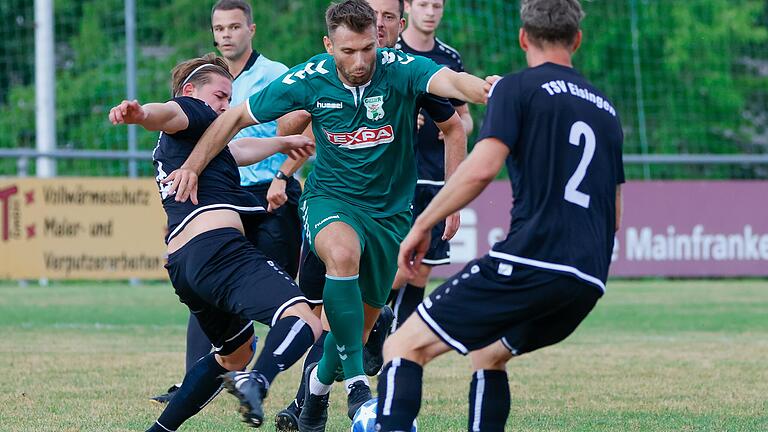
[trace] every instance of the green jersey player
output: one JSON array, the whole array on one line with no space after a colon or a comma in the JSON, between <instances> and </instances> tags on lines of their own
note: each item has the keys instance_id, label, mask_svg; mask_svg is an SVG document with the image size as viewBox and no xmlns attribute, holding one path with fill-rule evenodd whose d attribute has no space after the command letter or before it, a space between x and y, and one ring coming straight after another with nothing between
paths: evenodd
<instances>
[{"instance_id":1,"label":"green jersey player","mask_svg":"<svg viewBox=\"0 0 768 432\"><path fill-rule=\"evenodd\" d=\"M362 365L362 341L374 323L387 298L396 270L396 257L399 245L410 227L410 202L416 180L412 138L416 114L415 99L425 92L476 103L485 103L491 81L442 68L430 60L389 49L377 49L376 15L365 0L347 0L330 6L325 14L329 34L323 39L327 52L291 69L242 105L227 111L208 129L184 165L168 177L177 200L196 199L197 176L240 128L269 121L296 110L306 110L311 115L317 150L315 168L308 180L300 206L305 232L309 244L326 266L327 272L323 300L331 331L325 342L325 352L321 361L308 375L307 395L299 422L301 430L324 430L328 393L338 365L343 368L348 395L349 415L372 396Z\"/></svg>"}]
</instances>

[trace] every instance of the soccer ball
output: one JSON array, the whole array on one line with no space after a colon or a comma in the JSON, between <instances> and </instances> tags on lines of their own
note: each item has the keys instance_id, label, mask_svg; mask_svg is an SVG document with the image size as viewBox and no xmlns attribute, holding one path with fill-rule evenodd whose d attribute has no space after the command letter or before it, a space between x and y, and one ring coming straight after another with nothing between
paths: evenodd
<instances>
[{"instance_id":1,"label":"soccer ball","mask_svg":"<svg viewBox=\"0 0 768 432\"><path fill-rule=\"evenodd\" d=\"M377 402L377 398L373 398L362 405L355 414L352 423L351 432L375 432ZM417 432L417 424L415 420L414 421L410 432Z\"/></svg>"}]
</instances>

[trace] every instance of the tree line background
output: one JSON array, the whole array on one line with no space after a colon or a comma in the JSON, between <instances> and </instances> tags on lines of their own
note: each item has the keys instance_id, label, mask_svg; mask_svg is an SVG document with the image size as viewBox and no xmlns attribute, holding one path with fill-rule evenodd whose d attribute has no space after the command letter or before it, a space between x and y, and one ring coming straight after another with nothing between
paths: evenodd
<instances>
[{"instance_id":1,"label":"tree line background","mask_svg":"<svg viewBox=\"0 0 768 432\"><path fill-rule=\"evenodd\" d=\"M620 113L625 133L625 154L766 154L768 148L768 0L581 0L587 16L583 24L584 44L574 59L576 68L607 94ZM109 108L124 98L126 86L124 0L55 0L57 130L58 148L126 150L127 136L126 127L112 127L106 119ZM137 0L138 93L141 102L165 100L170 96L170 69L179 61L214 50L210 28L210 0ZM0 22L7 23L0 31L0 148L35 148L34 30L33 2L26 0L0 0ZM438 37L461 51L467 70L479 76L509 73L525 66L525 58L517 43L519 1L497 0L449 0ZM257 33L253 45L259 52L290 67L321 51L326 0L252 0ZM627 166L628 178L740 178L751 179L768 177L767 165L649 165L646 172L640 164ZM58 161L58 168L61 175L126 175L127 161ZM150 150L155 146L156 134L139 131L139 149ZM15 175L16 161L0 158L0 175ZM471 108L478 130L485 108L476 106ZM140 163L140 174L151 175L151 162Z\"/></svg>"}]
</instances>

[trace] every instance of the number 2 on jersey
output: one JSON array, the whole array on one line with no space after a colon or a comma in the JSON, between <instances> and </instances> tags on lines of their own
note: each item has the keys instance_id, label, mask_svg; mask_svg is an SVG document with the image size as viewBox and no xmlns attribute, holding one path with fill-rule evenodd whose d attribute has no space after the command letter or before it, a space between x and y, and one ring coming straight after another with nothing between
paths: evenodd
<instances>
[{"instance_id":1,"label":"number 2 on jersey","mask_svg":"<svg viewBox=\"0 0 768 432\"><path fill-rule=\"evenodd\" d=\"M589 195L579 191L577 189L585 177L586 171L594 155L595 149L595 135L591 127L582 121L578 121L572 125L569 135L569 143L578 147L583 135L585 139L585 148L581 159L575 171L566 184L564 195L565 200L585 208L589 208L590 199Z\"/></svg>"}]
</instances>

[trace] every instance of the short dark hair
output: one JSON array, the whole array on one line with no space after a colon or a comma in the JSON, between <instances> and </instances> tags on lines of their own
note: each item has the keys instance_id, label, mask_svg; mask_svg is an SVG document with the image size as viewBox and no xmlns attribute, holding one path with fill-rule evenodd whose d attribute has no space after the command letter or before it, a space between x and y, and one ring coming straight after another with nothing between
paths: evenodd
<instances>
[{"instance_id":1,"label":"short dark hair","mask_svg":"<svg viewBox=\"0 0 768 432\"><path fill-rule=\"evenodd\" d=\"M210 74L214 74L222 76L232 81L233 77L229 71L226 61L222 58L213 53L208 53L201 57L192 59L179 63L172 71L172 96L177 97L181 95L183 87L186 83L192 83L195 87L199 87L209 83L211 80ZM199 69L202 65L210 65Z\"/></svg>"},{"instance_id":2,"label":"short dark hair","mask_svg":"<svg viewBox=\"0 0 768 432\"><path fill-rule=\"evenodd\" d=\"M213 18L213 13L217 10L233 10L238 9L242 11L246 17L247 23L248 25L253 24L252 9L249 3L243 0L218 0L211 10L211 21Z\"/></svg>"},{"instance_id":3,"label":"short dark hair","mask_svg":"<svg viewBox=\"0 0 768 432\"><path fill-rule=\"evenodd\" d=\"M398 0L399 12L399 18L401 18L401 20L404 16L404 8L405 2L406 0ZM411 0L407 0L410 4Z\"/></svg>"},{"instance_id":4,"label":"short dark hair","mask_svg":"<svg viewBox=\"0 0 768 432\"><path fill-rule=\"evenodd\" d=\"M376 16L374 11L366 0L346 0L339 3L332 3L328 8L326 12L326 22L328 34L331 35L339 27L344 26L356 33L362 33L376 25Z\"/></svg>"},{"instance_id":5,"label":"short dark hair","mask_svg":"<svg viewBox=\"0 0 768 432\"><path fill-rule=\"evenodd\" d=\"M414 0L400 0L401 8L403 8L403 5L404 1L408 1L407 2L412 4ZM445 6L445 4L447 1L448 0L443 0L443 6ZM401 14L402 16L402 11Z\"/></svg>"},{"instance_id":6,"label":"short dark hair","mask_svg":"<svg viewBox=\"0 0 768 432\"><path fill-rule=\"evenodd\" d=\"M533 43L547 42L568 45L573 43L580 28L580 23L585 15L578 0L522 0L520 12L523 29L527 32Z\"/></svg>"}]
</instances>

